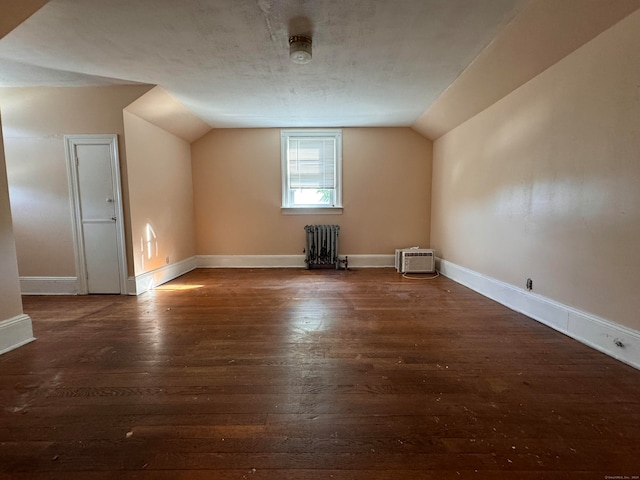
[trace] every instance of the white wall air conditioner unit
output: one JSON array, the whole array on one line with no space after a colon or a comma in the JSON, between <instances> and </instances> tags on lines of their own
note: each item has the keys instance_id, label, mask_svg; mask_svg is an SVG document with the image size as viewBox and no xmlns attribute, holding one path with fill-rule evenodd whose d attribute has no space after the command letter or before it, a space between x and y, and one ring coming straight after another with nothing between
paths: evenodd
<instances>
[{"instance_id":1,"label":"white wall air conditioner unit","mask_svg":"<svg viewBox=\"0 0 640 480\"><path fill-rule=\"evenodd\" d=\"M435 273L435 251L432 249L406 248L408 249L400 249L396 250L396 270L401 273Z\"/></svg>"}]
</instances>

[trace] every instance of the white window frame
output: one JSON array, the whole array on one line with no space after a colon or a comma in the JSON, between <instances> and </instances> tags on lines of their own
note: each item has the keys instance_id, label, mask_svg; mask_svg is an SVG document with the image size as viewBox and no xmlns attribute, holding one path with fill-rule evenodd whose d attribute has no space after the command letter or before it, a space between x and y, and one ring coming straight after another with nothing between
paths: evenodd
<instances>
[{"instance_id":1,"label":"white window frame","mask_svg":"<svg viewBox=\"0 0 640 480\"><path fill-rule=\"evenodd\" d=\"M282 212L286 214L317 213L326 213L342 214L342 129L287 129L281 131L281 158L282 188ZM331 138L335 140L336 149L335 156L335 173L336 171L334 204L330 205L296 205L292 203L292 190L290 186L288 151L289 140L299 138Z\"/></svg>"}]
</instances>

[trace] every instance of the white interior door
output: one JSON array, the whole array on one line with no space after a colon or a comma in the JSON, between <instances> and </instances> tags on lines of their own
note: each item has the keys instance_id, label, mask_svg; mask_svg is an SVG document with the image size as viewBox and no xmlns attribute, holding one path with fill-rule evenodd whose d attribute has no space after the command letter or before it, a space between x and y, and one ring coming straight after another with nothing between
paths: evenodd
<instances>
[{"instance_id":1,"label":"white interior door","mask_svg":"<svg viewBox=\"0 0 640 480\"><path fill-rule=\"evenodd\" d=\"M114 135L82 136L67 136L67 149L70 165L75 217L77 261L80 293L103 294L116 294L125 293L126 265L124 254L123 229L119 173L117 153L117 137Z\"/></svg>"}]
</instances>

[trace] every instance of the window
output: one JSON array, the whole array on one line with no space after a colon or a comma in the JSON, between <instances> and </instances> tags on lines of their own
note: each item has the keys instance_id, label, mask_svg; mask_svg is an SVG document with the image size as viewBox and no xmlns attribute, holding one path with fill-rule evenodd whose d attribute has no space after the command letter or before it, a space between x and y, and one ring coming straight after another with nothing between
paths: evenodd
<instances>
[{"instance_id":1,"label":"window","mask_svg":"<svg viewBox=\"0 0 640 480\"><path fill-rule=\"evenodd\" d=\"M329 209L342 207L341 183L342 131L338 130L282 130L281 144L282 154L282 208L287 209Z\"/></svg>"}]
</instances>

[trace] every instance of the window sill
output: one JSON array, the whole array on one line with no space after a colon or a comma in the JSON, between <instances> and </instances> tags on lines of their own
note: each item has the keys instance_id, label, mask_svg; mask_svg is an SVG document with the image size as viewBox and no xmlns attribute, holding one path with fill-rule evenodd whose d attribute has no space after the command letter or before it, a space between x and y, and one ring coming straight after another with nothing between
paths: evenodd
<instances>
[{"instance_id":1,"label":"window sill","mask_svg":"<svg viewBox=\"0 0 640 480\"><path fill-rule=\"evenodd\" d=\"M305 215L316 214L337 215L341 215L343 212L343 207L316 207L318 208L310 207L282 207L280 212L284 215Z\"/></svg>"}]
</instances>

